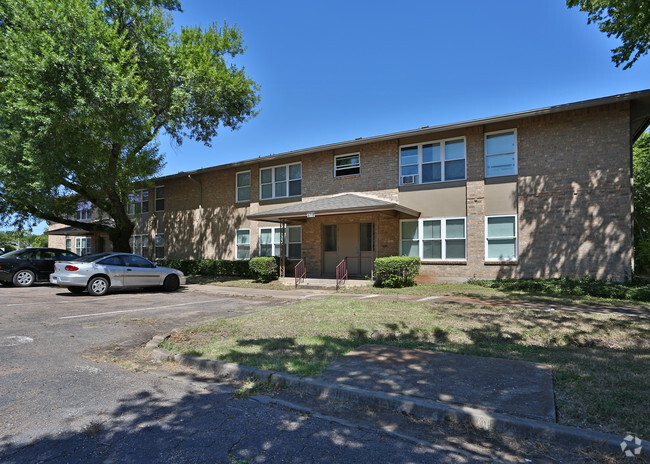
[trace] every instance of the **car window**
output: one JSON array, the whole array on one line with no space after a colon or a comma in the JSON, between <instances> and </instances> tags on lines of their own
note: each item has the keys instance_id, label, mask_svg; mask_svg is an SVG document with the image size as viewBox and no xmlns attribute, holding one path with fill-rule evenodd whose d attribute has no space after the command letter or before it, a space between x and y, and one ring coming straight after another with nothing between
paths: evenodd
<instances>
[{"instance_id":1,"label":"car window","mask_svg":"<svg viewBox=\"0 0 650 464\"><path fill-rule=\"evenodd\" d=\"M111 253L107 252L103 252L105 253L100 253L96 254L88 255L81 257L75 258L76 261L83 262L94 262L104 257L111 255Z\"/></svg>"},{"instance_id":2,"label":"car window","mask_svg":"<svg viewBox=\"0 0 650 464\"><path fill-rule=\"evenodd\" d=\"M152 267L152 264L146 259L139 256L133 255L121 255L124 261L126 266L146 268Z\"/></svg>"},{"instance_id":3,"label":"car window","mask_svg":"<svg viewBox=\"0 0 650 464\"><path fill-rule=\"evenodd\" d=\"M37 251L33 250L28 250L26 251L25 251L19 255L15 255L14 257L16 258L23 259L32 259L37 258Z\"/></svg>"},{"instance_id":4,"label":"car window","mask_svg":"<svg viewBox=\"0 0 650 464\"><path fill-rule=\"evenodd\" d=\"M55 254L53 251L49 250L40 250L36 253L37 259L46 260L54 260L55 258Z\"/></svg>"},{"instance_id":5,"label":"car window","mask_svg":"<svg viewBox=\"0 0 650 464\"><path fill-rule=\"evenodd\" d=\"M121 256L117 255L119 256L111 256L100 261L97 262L100 264L105 265L120 266L124 266L124 263Z\"/></svg>"},{"instance_id":6,"label":"car window","mask_svg":"<svg viewBox=\"0 0 650 464\"><path fill-rule=\"evenodd\" d=\"M26 251L24 250L13 250L15 251L11 251L4 254L2 254L2 258L18 258Z\"/></svg>"},{"instance_id":7,"label":"car window","mask_svg":"<svg viewBox=\"0 0 650 464\"><path fill-rule=\"evenodd\" d=\"M55 253L57 254L57 258L55 259L66 260L70 260L78 258L78 255L77 255L73 253L62 251Z\"/></svg>"}]
</instances>

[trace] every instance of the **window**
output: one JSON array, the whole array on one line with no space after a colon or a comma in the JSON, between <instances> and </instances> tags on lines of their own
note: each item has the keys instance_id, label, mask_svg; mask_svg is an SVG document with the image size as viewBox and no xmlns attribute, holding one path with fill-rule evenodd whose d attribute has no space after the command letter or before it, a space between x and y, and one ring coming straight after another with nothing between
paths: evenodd
<instances>
[{"instance_id":1,"label":"window","mask_svg":"<svg viewBox=\"0 0 650 464\"><path fill-rule=\"evenodd\" d=\"M103 265L118 266L122 267L123 265L124 267L124 263L121 256L119 255L117 256L113 256L106 258L103 260L99 262Z\"/></svg>"},{"instance_id":2,"label":"window","mask_svg":"<svg viewBox=\"0 0 650 464\"><path fill-rule=\"evenodd\" d=\"M350 154L335 156L334 161L334 177L340 177L360 174L360 156L359 152L354 154Z\"/></svg>"},{"instance_id":3,"label":"window","mask_svg":"<svg viewBox=\"0 0 650 464\"><path fill-rule=\"evenodd\" d=\"M66 244L65 246L67 251L72 251L72 239L70 238L66 238Z\"/></svg>"},{"instance_id":4,"label":"window","mask_svg":"<svg viewBox=\"0 0 650 464\"><path fill-rule=\"evenodd\" d=\"M370 251L374 251L374 230L373 223L360 223L360 252Z\"/></svg>"},{"instance_id":5,"label":"window","mask_svg":"<svg viewBox=\"0 0 650 464\"><path fill-rule=\"evenodd\" d=\"M164 186L157 186L155 189L155 211L164 211L164 192L165 194Z\"/></svg>"},{"instance_id":6,"label":"window","mask_svg":"<svg viewBox=\"0 0 650 464\"><path fill-rule=\"evenodd\" d=\"M466 218L448 218L446 219L431 219L405 220L401 222L401 255L418 257L422 260L466 260Z\"/></svg>"},{"instance_id":7,"label":"window","mask_svg":"<svg viewBox=\"0 0 650 464\"><path fill-rule=\"evenodd\" d=\"M125 266L129 267L150 268L152 267L152 263L143 257L131 255L121 255L122 260Z\"/></svg>"},{"instance_id":8,"label":"window","mask_svg":"<svg viewBox=\"0 0 650 464\"><path fill-rule=\"evenodd\" d=\"M260 256L281 256L281 227L273 227L271 228L260 228ZM290 226L286 228L287 232L285 238L286 252L286 256L290 258L301 258L302 252L301 241L301 226Z\"/></svg>"},{"instance_id":9,"label":"window","mask_svg":"<svg viewBox=\"0 0 650 464\"><path fill-rule=\"evenodd\" d=\"M160 259L164 258L164 234L156 234L155 236L154 247L155 247L154 254L155 259Z\"/></svg>"},{"instance_id":10,"label":"window","mask_svg":"<svg viewBox=\"0 0 650 464\"><path fill-rule=\"evenodd\" d=\"M129 194L128 207L127 212L131 215L143 213L147 213L149 210L149 190L137 190L133 193Z\"/></svg>"},{"instance_id":11,"label":"window","mask_svg":"<svg viewBox=\"0 0 650 464\"><path fill-rule=\"evenodd\" d=\"M301 163L287 165L260 169L260 184L261 200L268 199L297 196L301 196Z\"/></svg>"},{"instance_id":12,"label":"window","mask_svg":"<svg viewBox=\"0 0 650 464\"><path fill-rule=\"evenodd\" d=\"M241 260L250 259L250 229L238 229L236 232L236 259Z\"/></svg>"},{"instance_id":13,"label":"window","mask_svg":"<svg viewBox=\"0 0 650 464\"><path fill-rule=\"evenodd\" d=\"M91 237L75 237L75 252L77 255L84 256L92 253L91 242Z\"/></svg>"},{"instance_id":14,"label":"window","mask_svg":"<svg viewBox=\"0 0 650 464\"><path fill-rule=\"evenodd\" d=\"M337 252L337 225L325 225L323 233L324 233L324 252Z\"/></svg>"},{"instance_id":15,"label":"window","mask_svg":"<svg viewBox=\"0 0 650 464\"><path fill-rule=\"evenodd\" d=\"M518 256L517 249L517 216L498 216L486 217L486 260L491 261L512 261L516 260Z\"/></svg>"},{"instance_id":16,"label":"window","mask_svg":"<svg viewBox=\"0 0 650 464\"><path fill-rule=\"evenodd\" d=\"M77 205L77 210L75 214L75 219L79 221L87 221L91 220L92 212L92 206L91 202L79 202Z\"/></svg>"},{"instance_id":17,"label":"window","mask_svg":"<svg viewBox=\"0 0 650 464\"><path fill-rule=\"evenodd\" d=\"M251 171L245 171L243 172L238 172L236 175L236 202L246 202L250 201Z\"/></svg>"},{"instance_id":18,"label":"window","mask_svg":"<svg viewBox=\"0 0 650 464\"><path fill-rule=\"evenodd\" d=\"M496 133L487 133L485 136L485 176L488 177L511 175L517 174L517 157L516 130L509 130Z\"/></svg>"},{"instance_id":19,"label":"window","mask_svg":"<svg viewBox=\"0 0 650 464\"><path fill-rule=\"evenodd\" d=\"M130 242L133 253L137 255L144 256L148 255L148 235L132 235Z\"/></svg>"},{"instance_id":20,"label":"window","mask_svg":"<svg viewBox=\"0 0 650 464\"><path fill-rule=\"evenodd\" d=\"M417 184L462 180L466 179L465 152L465 138L453 139L400 147L400 185Z\"/></svg>"}]
</instances>

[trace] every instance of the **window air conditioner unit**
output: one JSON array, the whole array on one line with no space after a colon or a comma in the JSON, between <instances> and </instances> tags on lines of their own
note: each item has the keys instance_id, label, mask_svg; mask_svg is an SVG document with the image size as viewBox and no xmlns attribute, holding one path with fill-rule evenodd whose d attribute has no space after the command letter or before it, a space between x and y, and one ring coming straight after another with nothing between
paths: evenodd
<instances>
[{"instance_id":1,"label":"window air conditioner unit","mask_svg":"<svg viewBox=\"0 0 650 464\"><path fill-rule=\"evenodd\" d=\"M411 175L407 176L401 176L401 183L404 184L412 184L417 183L417 176L415 175Z\"/></svg>"}]
</instances>

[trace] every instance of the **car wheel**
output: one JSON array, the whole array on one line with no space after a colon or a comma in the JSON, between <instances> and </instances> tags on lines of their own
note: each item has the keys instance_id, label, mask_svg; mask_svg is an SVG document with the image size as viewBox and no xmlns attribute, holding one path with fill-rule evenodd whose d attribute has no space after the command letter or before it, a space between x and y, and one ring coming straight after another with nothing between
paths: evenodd
<instances>
[{"instance_id":1,"label":"car wheel","mask_svg":"<svg viewBox=\"0 0 650 464\"><path fill-rule=\"evenodd\" d=\"M172 274L173 275L168 275L165 279L163 285L164 290L170 292L175 291L179 288L180 284L179 279L177 276Z\"/></svg>"},{"instance_id":2,"label":"car wheel","mask_svg":"<svg viewBox=\"0 0 650 464\"><path fill-rule=\"evenodd\" d=\"M23 269L16 272L13 277L13 285L21 287L28 287L33 285L35 281L35 275L32 271L27 269Z\"/></svg>"},{"instance_id":3,"label":"car wheel","mask_svg":"<svg viewBox=\"0 0 650 464\"><path fill-rule=\"evenodd\" d=\"M80 294L86 289L83 287L67 287L68 291L69 291L74 294Z\"/></svg>"},{"instance_id":4,"label":"car wheel","mask_svg":"<svg viewBox=\"0 0 650 464\"><path fill-rule=\"evenodd\" d=\"M109 289L110 285L108 279L102 276L98 276L91 279L87 286L88 293L94 296L101 296L107 293Z\"/></svg>"}]
</instances>

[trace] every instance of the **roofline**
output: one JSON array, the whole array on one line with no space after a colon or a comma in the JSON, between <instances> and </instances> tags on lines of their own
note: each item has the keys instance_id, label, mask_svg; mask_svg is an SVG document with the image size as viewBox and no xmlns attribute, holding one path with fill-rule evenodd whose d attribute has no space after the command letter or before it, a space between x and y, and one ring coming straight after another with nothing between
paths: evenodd
<instances>
[{"instance_id":1,"label":"roofline","mask_svg":"<svg viewBox=\"0 0 650 464\"><path fill-rule=\"evenodd\" d=\"M512 120L586 108L628 101L643 98L650 98L650 89L643 90L576 102L546 107L501 115L435 126L426 126L416 129L368 137L361 137L351 140L323 145L276 154L258 157L236 162L190 171L182 171L178 173L151 179L154 181L160 181L191 176L236 167L243 167L251 164L282 159L342 148L352 147L361 144L374 143L398 138L429 134L479 125L511 121Z\"/></svg>"},{"instance_id":2,"label":"roofline","mask_svg":"<svg viewBox=\"0 0 650 464\"><path fill-rule=\"evenodd\" d=\"M389 211L395 211L415 217L420 217L420 212L404 206L394 203L388 205L368 206L346 208L328 209L315 212L316 216L334 215L341 214L355 214L368 212ZM293 213L285 214L276 214L271 210L267 212L254 213L246 216L249 219L275 222L284 219L292 219L307 218L308 212Z\"/></svg>"}]
</instances>

